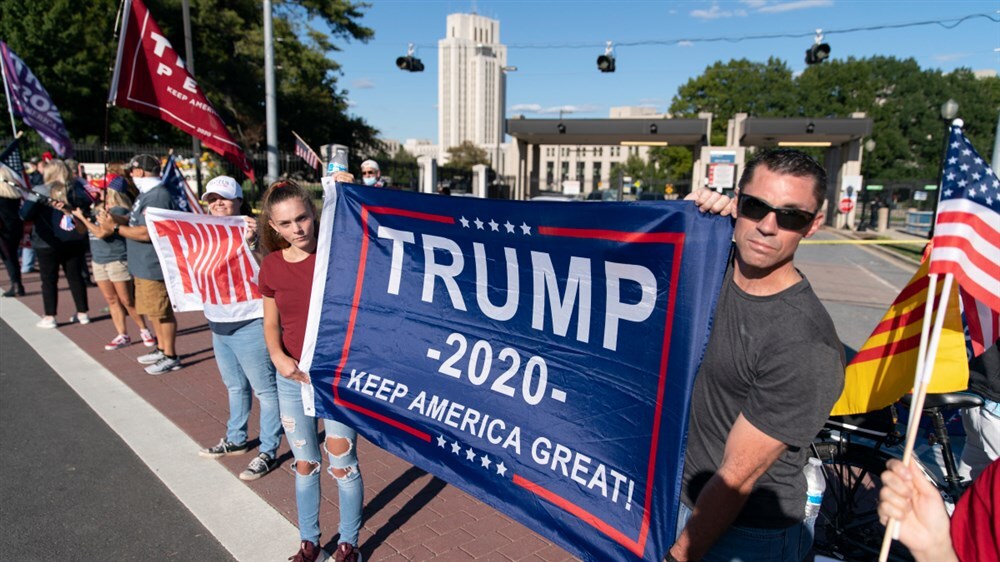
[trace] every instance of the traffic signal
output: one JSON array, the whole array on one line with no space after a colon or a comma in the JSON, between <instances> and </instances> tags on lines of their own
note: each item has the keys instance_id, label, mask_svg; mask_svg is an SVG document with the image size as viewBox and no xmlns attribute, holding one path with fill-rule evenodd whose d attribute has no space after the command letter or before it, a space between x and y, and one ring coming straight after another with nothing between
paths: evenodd
<instances>
[{"instance_id":1,"label":"traffic signal","mask_svg":"<svg viewBox=\"0 0 1000 562\"><path fill-rule=\"evenodd\" d=\"M806 52L805 62L809 65L818 64L829 58L831 50L830 46L825 43L816 43L809 48Z\"/></svg>"},{"instance_id":2,"label":"traffic signal","mask_svg":"<svg viewBox=\"0 0 1000 562\"><path fill-rule=\"evenodd\" d=\"M615 72L615 59L612 46L612 42L608 41L606 48L605 53L597 58L597 66L600 72L605 73L611 73Z\"/></svg>"},{"instance_id":3,"label":"traffic signal","mask_svg":"<svg viewBox=\"0 0 1000 562\"><path fill-rule=\"evenodd\" d=\"M421 60L414 56L415 48L411 42L408 46L407 55L396 58L396 66L401 70L412 72L420 72L424 71L424 66Z\"/></svg>"},{"instance_id":4,"label":"traffic signal","mask_svg":"<svg viewBox=\"0 0 1000 562\"><path fill-rule=\"evenodd\" d=\"M412 72L420 72L424 71L424 65L420 59L409 55L396 58L396 66L402 70Z\"/></svg>"}]
</instances>

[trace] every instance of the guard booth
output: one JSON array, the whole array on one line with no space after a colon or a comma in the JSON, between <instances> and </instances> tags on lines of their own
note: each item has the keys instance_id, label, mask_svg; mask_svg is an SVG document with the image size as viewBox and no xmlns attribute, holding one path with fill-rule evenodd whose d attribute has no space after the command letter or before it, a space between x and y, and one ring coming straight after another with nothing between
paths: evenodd
<instances>
[{"instance_id":1,"label":"guard booth","mask_svg":"<svg viewBox=\"0 0 1000 562\"><path fill-rule=\"evenodd\" d=\"M522 118L506 119L506 130L515 140L517 160L516 182L512 195L513 199L524 200L538 195L540 191L541 145L597 146L693 146L696 159L700 153L699 147L708 145L712 114L700 114L698 118L688 119L658 118L602 119L528 119Z\"/></svg>"}]
</instances>

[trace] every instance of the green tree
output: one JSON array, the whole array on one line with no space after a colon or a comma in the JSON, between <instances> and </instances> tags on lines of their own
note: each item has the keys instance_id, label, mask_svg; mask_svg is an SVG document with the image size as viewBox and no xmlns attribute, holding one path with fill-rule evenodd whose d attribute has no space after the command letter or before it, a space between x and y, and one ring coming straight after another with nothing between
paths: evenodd
<instances>
[{"instance_id":1,"label":"green tree","mask_svg":"<svg viewBox=\"0 0 1000 562\"><path fill-rule=\"evenodd\" d=\"M746 59L732 60L728 62L717 62L710 66L699 76L691 79L679 88L671 103L670 113L676 117L694 117L700 112L713 112L712 145L721 145L725 143L727 123L736 113L746 113L756 116L787 116L795 107L794 83L791 70L783 60L772 57L766 63L752 62Z\"/></svg>"},{"instance_id":2,"label":"green tree","mask_svg":"<svg viewBox=\"0 0 1000 562\"><path fill-rule=\"evenodd\" d=\"M448 148L447 152L449 156L447 167L464 170L471 170L474 165L480 164L489 165L489 157L487 151L479 147L470 141L463 141L461 144Z\"/></svg>"},{"instance_id":3,"label":"green tree","mask_svg":"<svg viewBox=\"0 0 1000 562\"><path fill-rule=\"evenodd\" d=\"M279 145L292 146L292 129L313 145L336 142L353 147L352 155L374 144L377 132L362 120L347 115L346 92L337 86L338 64L326 56L337 50L336 41L368 41L375 32L358 24L367 5L349 0L277 0L274 4L274 26L277 91ZM53 0L45 2L0 2L0 35L31 67L59 107L72 138L94 140L104 137L104 107L117 46L112 40L118 3L113 0ZM191 11L195 77L238 141L251 150L262 149L265 142L263 15L260 2L253 0L192 0ZM111 142L189 144L189 137L159 120L112 107L109 124ZM179 54L185 55L180 0L146 0L147 7Z\"/></svg>"}]
</instances>

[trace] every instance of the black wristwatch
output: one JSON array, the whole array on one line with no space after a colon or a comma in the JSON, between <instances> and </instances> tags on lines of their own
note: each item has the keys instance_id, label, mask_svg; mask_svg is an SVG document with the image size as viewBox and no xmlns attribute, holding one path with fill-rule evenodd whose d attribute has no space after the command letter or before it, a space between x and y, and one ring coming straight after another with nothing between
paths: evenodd
<instances>
[{"instance_id":1,"label":"black wristwatch","mask_svg":"<svg viewBox=\"0 0 1000 562\"><path fill-rule=\"evenodd\" d=\"M113 229L113 233L114 235L118 235L119 233L120 225L116 224Z\"/></svg>"}]
</instances>

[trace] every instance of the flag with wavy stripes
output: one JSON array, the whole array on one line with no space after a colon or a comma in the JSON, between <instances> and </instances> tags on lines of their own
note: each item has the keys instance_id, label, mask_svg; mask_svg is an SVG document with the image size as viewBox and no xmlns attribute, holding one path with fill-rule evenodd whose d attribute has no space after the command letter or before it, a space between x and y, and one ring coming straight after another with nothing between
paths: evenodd
<instances>
[{"instance_id":1,"label":"flag with wavy stripes","mask_svg":"<svg viewBox=\"0 0 1000 562\"><path fill-rule=\"evenodd\" d=\"M925 260L915 275L897 297L870 336L847 367L843 392L830 415L858 414L885 408L912 390L922 327L929 286L929 261ZM968 388L968 368L965 341L957 288L953 286L948 302L940 343L928 392L933 393L954 392ZM935 293L935 306L942 297L942 283L939 278Z\"/></svg>"}]
</instances>

